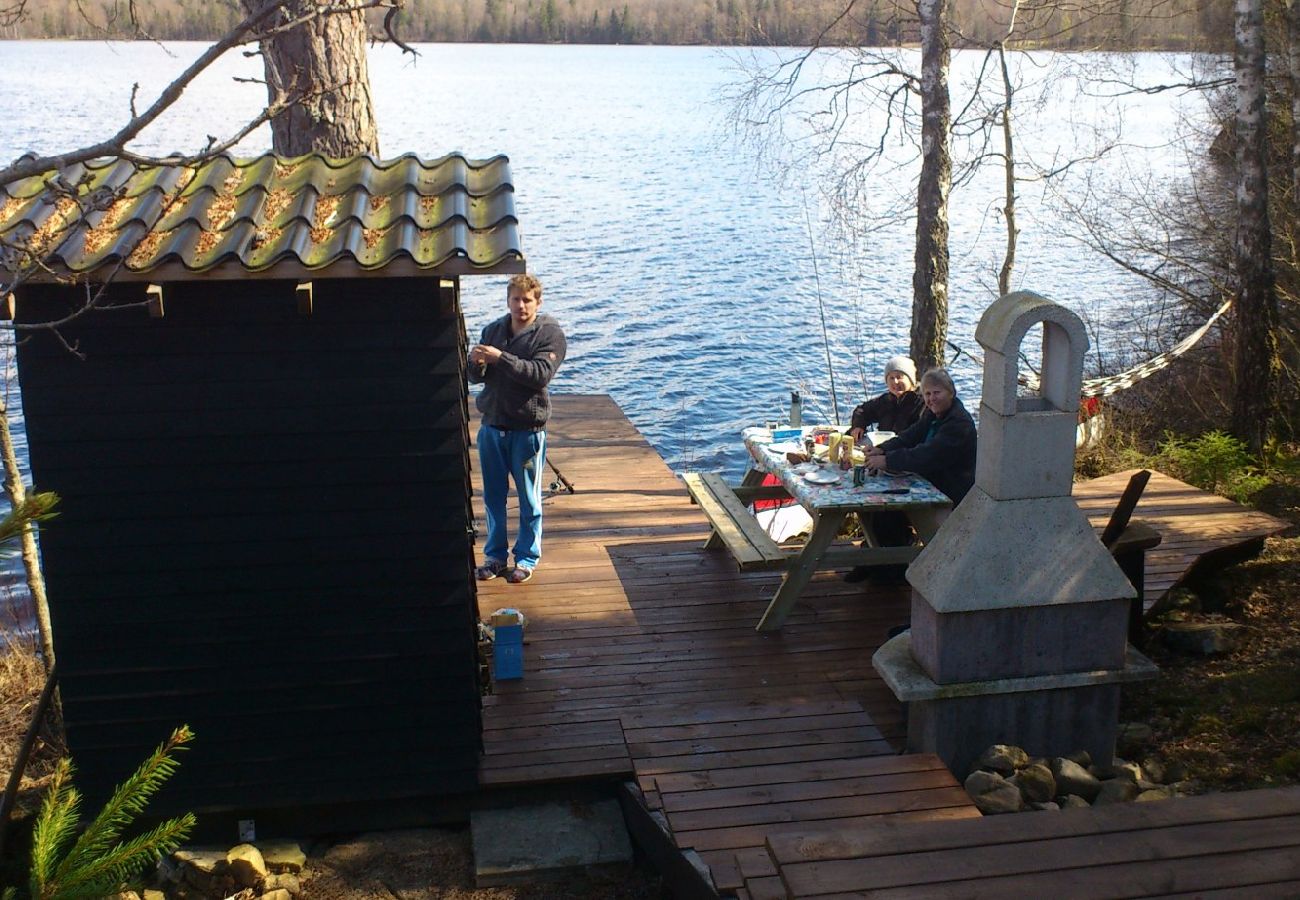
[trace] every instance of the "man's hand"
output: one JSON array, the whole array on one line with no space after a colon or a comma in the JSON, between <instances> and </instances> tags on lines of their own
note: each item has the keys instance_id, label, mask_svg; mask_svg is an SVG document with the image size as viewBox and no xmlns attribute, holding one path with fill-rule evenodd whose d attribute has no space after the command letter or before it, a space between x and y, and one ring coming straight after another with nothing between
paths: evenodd
<instances>
[{"instance_id":1,"label":"man's hand","mask_svg":"<svg viewBox=\"0 0 1300 900\"><path fill-rule=\"evenodd\" d=\"M884 452L877 449L874 449L866 455L866 466L871 469L882 470L886 469L886 456Z\"/></svg>"},{"instance_id":2,"label":"man's hand","mask_svg":"<svg viewBox=\"0 0 1300 900\"><path fill-rule=\"evenodd\" d=\"M855 443L860 442L865 432L865 429L861 427L851 427L849 433L854 439Z\"/></svg>"},{"instance_id":3,"label":"man's hand","mask_svg":"<svg viewBox=\"0 0 1300 900\"><path fill-rule=\"evenodd\" d=\"M485 366L493 364L500 359L502 352L501 350L492 346L483 344L478 344L470 349L469 359L471 364Z\"/></svg>"}]
</instances>

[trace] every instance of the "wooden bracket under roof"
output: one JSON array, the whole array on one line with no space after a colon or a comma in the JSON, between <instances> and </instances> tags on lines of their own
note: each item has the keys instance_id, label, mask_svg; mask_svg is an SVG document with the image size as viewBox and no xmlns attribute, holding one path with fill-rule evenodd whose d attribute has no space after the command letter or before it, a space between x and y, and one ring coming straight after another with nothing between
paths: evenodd
<instances>
[{"instance_id":1,"label":"wooden bracket under roof","mask_svg":"<svg viewBox=\"0 0 1300 900\"><path fill-rule=\"evenodd\" d=\"M163 289L161 284L153 283L149 283L146 288L147 305L150 316L154 318L160 318L164 316Z\"/></svg>"},{"instance_id":2,"label":"wooden bracket under roof","mask_svg":"<svg viewBox=\"0 0 1300 900\"><path fill-rule=\"evenodd\" d=\"M16 316L16 306L15 295L11 292L6 292L0 300L0 321L14 321Z\"/></svg>"},{"instance_id":3,"label":"wooden bracket under roof","mask_svg":"<svg viewBox=\"0 0 1300 900\"><path fill-rule=\"evenodd\" d=\"M296 290L298 313L303 316L311 316L313 313L313 282L307 281L298 283Z\"/></svg>"},{"instance_id":4,"label":"wooden bracket under roof","mask_svg":"<svg viewBox=\"0 0 1300 900\"><path fill-rule=\"evenodd\" d=\"M439 279L438 293L439 313L444 316L453 315L458 309L458 284L455 279Z\"/></svg>"}]
</instances>

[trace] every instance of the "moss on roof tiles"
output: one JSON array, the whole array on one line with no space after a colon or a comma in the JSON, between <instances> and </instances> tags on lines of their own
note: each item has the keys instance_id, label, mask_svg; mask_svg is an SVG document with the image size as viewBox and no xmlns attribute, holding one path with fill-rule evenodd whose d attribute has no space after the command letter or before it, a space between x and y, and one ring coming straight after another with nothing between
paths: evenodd
<instances>
[{"instance_id":1,"label":"moss on roof tiles","mask_svg":"<svg viewBox=\"0 0 1300 900\"><path fill-rule=\"evenodd\" d=\"M252 273L289 260L317 270L345 260L373 270L403 257L428 270L452 260L469 261L471 268L489 269L509 261L522 262L509 165L504 156L476 162L454 154L428 162L409 154L386 162L363 157L339 160L316 156L286 158L269 155L249 158L219 156L196 167L139 166L120 160L97 160L0 187L0 233L12 238L36 234L48 264L81 274L125 260L127 269L141 273L175 261L196 272L234 264ZM63 184L84 182L82 199L93 199L95 208L79 223L69 201L46 185L56 175Z\"/></svg>"}]
</instances>

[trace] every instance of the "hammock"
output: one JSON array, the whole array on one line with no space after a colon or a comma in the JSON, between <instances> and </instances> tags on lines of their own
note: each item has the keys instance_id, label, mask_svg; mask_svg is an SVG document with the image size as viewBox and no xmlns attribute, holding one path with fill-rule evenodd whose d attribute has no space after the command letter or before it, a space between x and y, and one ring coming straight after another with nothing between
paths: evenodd
<instances>
[{"instance_id":1,"label":"hammock","mask_svg":"<svg viewBox=\"0 0 1300 900\"><path fill-rule=\"evenodd\" d=\"M1087 379L1082 382L1081 397L1094 398L1110 396L1130 387L1171 364L1174 360L1194 347L1229 308L1232 302L1231 297L1201 326L1171 348L1121 373L1094 379ZM1037 375L1020 373L1018 382L1032 390L1039 390L1039 379Z\"/></svg>"}]
</instances>

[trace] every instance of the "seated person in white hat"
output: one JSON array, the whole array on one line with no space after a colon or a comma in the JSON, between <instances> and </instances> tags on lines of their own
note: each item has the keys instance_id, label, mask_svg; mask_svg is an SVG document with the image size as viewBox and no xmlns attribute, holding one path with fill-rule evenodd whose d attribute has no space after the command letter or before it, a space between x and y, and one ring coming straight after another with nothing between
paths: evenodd
<instances>
[{"instance_id":1,"label":"seated person in white hat","mask_svg":"<svg viewBox=\"0 0 1300 900\"><path fill-rule=\"evenodd\" d=\"M850 433L858 443L873 424L874 430L901 433L918 421L925 407L921 397L916 390L916 366L912 359L903 355L897 355L890 358L885 365L885 380L887 391L857 406L852 413Z\"/></svg>"}]
</instances>

